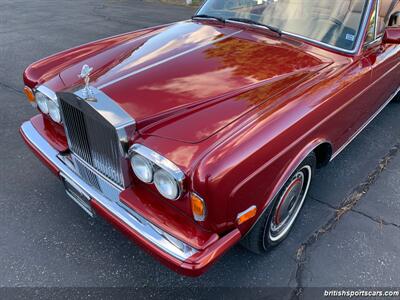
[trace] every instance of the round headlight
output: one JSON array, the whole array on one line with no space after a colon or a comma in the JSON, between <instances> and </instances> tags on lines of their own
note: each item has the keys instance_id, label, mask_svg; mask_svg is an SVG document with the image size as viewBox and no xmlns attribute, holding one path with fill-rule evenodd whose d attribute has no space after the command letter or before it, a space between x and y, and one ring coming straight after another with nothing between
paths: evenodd
<instances>
[{"instance_id":1,"label":"round headlight","mask_svg":"<svg viewBox=\"0 0 400 300\"><path fill-rule=\"evenodd\" d=\"M140 155L135 154L137 155L132 156L131 160L131 164L133 171L138 178L142 181L146 183L151 183L153 180L153 164L147 159Z\"/></svg>"},{"instance_id":2,"label":"round headlight","mask_svg":"<svg viewBox=\"0 0 400 300\"><path fill-rule=\"evenodd\" d=\"M47 114L49 110L48 111L47 101L47 97L43 94L41 92L37 92L35 96L36 96L36 101L39 108L44 114Z\"/></svg>"},{"instance_id":3,"label":"round headlight","mask_svg":"<svg viewBox=\"0 0 400 300\"><path fill-rule=\"evenodd\" d=\"M54 100L48 99L47 100L47 104L48 112L52 120L58 123L61 123L61 117L60 110L58 104L53 101Z\"/></svg>"},{"instance_id":4,"label":"round headlight","mask_svg":"<svg viewBox=\"0 0 400 300\"><path fill-rule=\"evenodd\" d=\"M176 181L169 173L162 169L158 169L160 170L157 170L154 176L154 183L157 189L160 193L163 196L168 199L173 200L177 199L179 195L180 190L179 189L178 183Z\"/></svg>"}]
</instances>

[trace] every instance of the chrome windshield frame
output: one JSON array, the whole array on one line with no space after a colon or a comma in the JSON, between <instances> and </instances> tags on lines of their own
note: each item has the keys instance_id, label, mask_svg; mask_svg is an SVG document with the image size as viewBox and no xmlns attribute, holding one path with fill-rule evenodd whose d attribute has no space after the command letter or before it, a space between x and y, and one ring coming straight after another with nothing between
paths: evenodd
<instances>
[{"instance_id":1,"label":"chrome windshield frame","mask_svg":"<svg viewBox=\"0 0 400 300\"><path fill-rule=\"evenodd\" d=\"M357 36L356 42L354 48L350 50L335 46L326 43L310 38L297 34L289 32L282 30L282 34L300 39L317 45L326 48L347 54L353 54L351 55L357 54L363 45L363 41L365 30L368 24L370 14L374 4L376 0L367 0L367 6L364 12L363 16L360 21L361 23ZM195 14L198 14L208 1L206 1L197 9ZM231 23L238 23L236 22L228 22ZM256 27L261 27L260 25ZM269 29L264 28L267 30Z\"/></svg>"}]
</instances>

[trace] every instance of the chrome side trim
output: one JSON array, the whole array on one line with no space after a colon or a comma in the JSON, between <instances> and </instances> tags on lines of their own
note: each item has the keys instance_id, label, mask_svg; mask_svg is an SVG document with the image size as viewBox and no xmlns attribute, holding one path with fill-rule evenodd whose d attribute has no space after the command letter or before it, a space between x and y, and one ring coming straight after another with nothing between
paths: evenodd
<instances>
[{"instance_id":1,"label":"chrome side trim","mask_svg":"<svg viewBox=\"0 0 400 300\"><path fill-rule=\"evenodd\" d=\"M39 133L29 120L20 127L23 134L33 147L43 155L53 164L59 169L62 176L66 178L87 194L91 199L95 199L105 208L129 227L140 235L163 251L176 258L183 261L199 251L186 244L160 229L148 221L140 215L122 203L119 199L120 190L106 181L100 175L97 179L99 183L100 189L95 188L87 183L78 175L79 171L74 169L73 164L68 164L59 158L61 154L56 151Z\"/></svg>"},{"instance_id":2,"label":"chrome side trim","mask_svg":"<svg viewBox=\"0 0 400 300\"><path fill-rule=\"evenodd\" d=\"M332 156L330 160L331 161L339 155L355 138L372 122L377 116L393 99L400 91L400 86L395 93L391 95L387 101L368 119L366 123L361 127L351 136L349 140L342 145Z\"/></svg>"}]
</instances>

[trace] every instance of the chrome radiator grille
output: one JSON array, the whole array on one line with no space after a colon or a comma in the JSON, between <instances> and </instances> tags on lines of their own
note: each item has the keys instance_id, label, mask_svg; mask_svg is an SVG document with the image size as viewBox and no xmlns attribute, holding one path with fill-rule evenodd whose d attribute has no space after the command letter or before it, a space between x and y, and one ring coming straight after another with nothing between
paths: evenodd
<instances>
[{"instance_id":1,"label":"chrome radiator grille","mask_svg":"<svg viewBox=\"0 0 400 300\"><path fill-rule=\"evenodd\" d=\"M113 182L122 187L124 186L124 181L121 163L121 154L120 145L117 134L114 128L107 123L91 117L85 114L77 108L60 99L61 108L62 112L64 125L67 133L69 146L71 151L82 160L98 171Z\"/></svg>"}]
</instances>

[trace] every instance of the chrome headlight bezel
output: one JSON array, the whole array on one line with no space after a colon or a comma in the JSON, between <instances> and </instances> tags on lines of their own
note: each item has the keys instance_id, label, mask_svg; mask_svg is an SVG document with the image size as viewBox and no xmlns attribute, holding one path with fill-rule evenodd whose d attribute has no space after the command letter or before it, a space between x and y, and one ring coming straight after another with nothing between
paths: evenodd
<instances>
[{"instance_id":1,"label":"chrome headlight bezel","mask_svg":"<svg viewBox=\"0 0 400 300\"><path fill-rule=\"evenodd\" d=\"M58 98L55 92L43 85L41 85L35 89L35 95L36 101L40 110L43 114L49 115L52 120L57 123L62 123L61 111L60 110ZM50 108L50 107L55 108L57 111L57 117L56 119L55 115L51 113ZM40 104L39 104L38 100L38 96L43 97L44 103Z\"/></svg>"},{"instance_id":2,"label":"chrome headlight bezel","mask_svg":"<svg viewBox=\"0 0 400 300\"><path fill-rule=\"evenodd\" d=\"M178 200L182 195L184 191L184 182L185 176L183 172L172 162L149 148L140 144L135 144L130 147L128 152L130 160L135 154L140 155L148 160L153 163L154 169L153 177L153 181L148 184L154 184L154 176L158 169L161 169L169 174L174 181L175 181L178 192L176 198L170 198L166 197L160 193L164 198L174 201Z\"/></svg>"}]
</instances>

